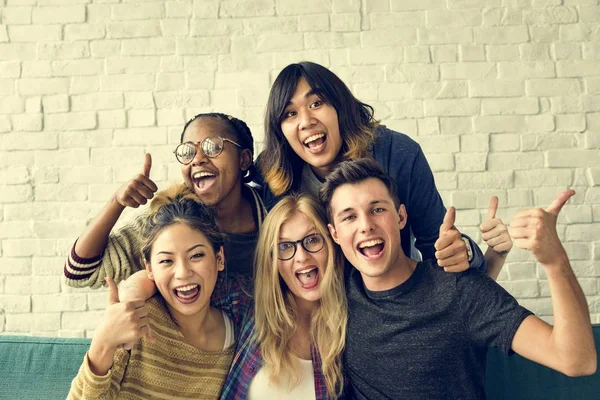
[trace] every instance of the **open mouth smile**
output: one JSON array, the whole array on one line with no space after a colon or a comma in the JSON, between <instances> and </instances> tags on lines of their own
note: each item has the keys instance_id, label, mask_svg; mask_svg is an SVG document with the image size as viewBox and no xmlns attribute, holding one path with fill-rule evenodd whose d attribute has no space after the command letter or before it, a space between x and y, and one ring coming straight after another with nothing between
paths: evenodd
<instances>
[{"instance_id":1,"label":"open mouth smile","mask_svg":"<svg viewBox=\"0 0 600 400\"><path fill-rule=\"evenodd\" d=\"M317 153L324 149L325 145L326 145L327 137L325 133L318 133L310 136L303 141L304 146L306 146L311 153Z\"/></svg>"},{"instance_id":2,"label":"open mouth smile","mask_svg":"<svg viewBox=\"0 0 600 400\"><path fill-rule=\"evenodd\" d=\"M379 238L374 239L370 239L359 243L357 247L358 251L365 257L368 259L376 259L380 257L383 253L385 246L385 241Z\"/></svg>"},{"instance_id":3,"label":"open mouth smile","mask_svg":"<svg viewBox=\"0 0 600 400\"><path fill-rule=\"evenodd\" d=\"M301 285L305 289L311 289L315 288L318 284L319 280L319 269L313 266L311 267L305 268L295 272L295 274Z\"/></svg>"},{"instance_id":4,"label":"open mouth smile","mask_svg":"<svg viewBox=\"0 0 600 400\"><path fill-rule=\"evenodd\" d=\"M173 289L173 294L174 292L175 297L180 303L184 304L188 304L192 303L198 299L201 291L200 289L200 285L196 284L189 284L187 285L178 287Z\"/></svg>"}]
</instances>

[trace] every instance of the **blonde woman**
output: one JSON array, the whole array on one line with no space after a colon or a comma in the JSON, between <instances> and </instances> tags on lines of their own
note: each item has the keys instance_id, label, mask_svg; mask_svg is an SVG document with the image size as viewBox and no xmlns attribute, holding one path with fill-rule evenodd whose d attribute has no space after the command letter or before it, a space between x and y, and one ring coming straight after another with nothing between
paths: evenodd
<instances>
[{"instance_id":1,"label":"blonde woman","mask_svg":"<svg viewBox=\"0 0 600 400\"><path fill-rule=\"evenodd\" d=\"M340 395L343 381L341 363L341 357L345 341L347 307L343 281L343 267L341 255L329 236L324 209L310 195L289 195L274 207L265 220L257 246L255 290L255 323L256 339L254 343L238 351L250 360L256 359L254 372L239 381L241 387L248 386L248 399L271 398L285 394L287 398L334 398ZM301 391L314 385L315 396L302 396Z\"/></svg>"}]
</instances>

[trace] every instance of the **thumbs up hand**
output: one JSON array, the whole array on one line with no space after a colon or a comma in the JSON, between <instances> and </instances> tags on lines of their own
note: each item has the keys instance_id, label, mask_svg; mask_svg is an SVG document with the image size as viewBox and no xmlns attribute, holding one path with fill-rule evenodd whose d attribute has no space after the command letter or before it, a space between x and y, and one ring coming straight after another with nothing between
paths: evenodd
<instances>
[{"instance_id":1,"label":"thumbs up hand","mask_svg":"<svg viewBox=\"0 0 600 400\"><path fill-rule=\"evenodd\" d=\"M566 202L576 193L571 189L561 193L546 210L540 208L534 209L523 210L514 215L511 222L510 233L513 239L516 247L528 250L532 253L538 262L542 264L550 264L566 256L566 253L560 241L556 228L556 224L559 213Z\"/></svg>"},{"instance_id":2,"label":"thumbs up hand","mask_svg":"<svg viewBox=\"0 0 600 400\"><path fill-rule=\"evenodd\" d=\"M435 255L438 265L443 268L447 272L461 272L469 269L469 263L467 249L460 232L454 226L456 215L455 207L450 207L446 213L439 231L439 237L434 246L436 250Z\"/></svg>"},{"instance_id":3,"label":"thumbs up hand","mask_svg":"<svg viewBox=\"0 0 600 400\"><path fill-rule=\"evenodd\" d=\"M148 200L152 198L158 189L155 183L149 177L152 164L152 159L150 154L146 152L143 166L140 174L137 175L131 180L125 184L116 192L114 197L117 203L124 207L131 207L136 208L147 203Z\"/></svg>"},{"instance_id":4,"label":"thumbs up hand","mask_svg":"<svg viewBox=\"0 0 600 400\"><path fill-rule=\"evenodd\" d=\"M100 340L106 348L110 348L115 349L121 347L125 343L132 343L144 336L153 341L148 320L148 311L144 301L139 301L119 302L119 291L117 286L112 279L107 277L105 280L109 289L108 302L103 323L98 329L95 336L95 340Z\"/></svg>"},{"instance_id":5,"label":"thumbs up hand","mask_svg":"<svg viewBox=\"0 0 600 400\"><path fill-rule=\"evenodd\" d=\"M482 238L486 243L490 249L503 256L507 255L513 245L508 229L501 219L495 217L498 206L498 197L492 196L489 207L488 213L486 218L480 226L480 229L482 233Z\"/></svg>"}]
</instances>

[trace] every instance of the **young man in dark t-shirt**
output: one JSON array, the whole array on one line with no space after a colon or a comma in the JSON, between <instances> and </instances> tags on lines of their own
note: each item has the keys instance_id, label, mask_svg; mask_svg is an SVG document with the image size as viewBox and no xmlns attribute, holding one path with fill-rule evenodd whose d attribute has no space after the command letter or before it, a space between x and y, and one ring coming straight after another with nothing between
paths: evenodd
<instances>
[{"instance_id":1,"label":"young man in dark t-shirt","mask_svg":"<svg viewBox=\"0 0 600 400\"><path fill-rule=\"evenodd\" d=\"M444 272L434 261L416 262L405 255L400 244L400 230L405 226L407 217L404 206L396 203L391 193L395 193L392 180L370 159L342 162L328 177L321 191L321 197L328 209L330 220L330 232L353 268L349 269L346 280L349 309L345 361L345 371L350 383L347 391L352 399L485 399L485 360L487 347L497 347L507 354L516 352L525 357L571 376L593 374L596 368L596 354L586 301L556 232L556 218L563 205L575 192L566 190L547 210L536 209L521 211L512 218L511 233L517 247L528 249L546 270L553 300L555 327L550 326L519 305L515 299L490 278L474 269L455 274ZM453 227L455 211L451 206L440 230L440 234Z\"/></svg>"}]
</instances>

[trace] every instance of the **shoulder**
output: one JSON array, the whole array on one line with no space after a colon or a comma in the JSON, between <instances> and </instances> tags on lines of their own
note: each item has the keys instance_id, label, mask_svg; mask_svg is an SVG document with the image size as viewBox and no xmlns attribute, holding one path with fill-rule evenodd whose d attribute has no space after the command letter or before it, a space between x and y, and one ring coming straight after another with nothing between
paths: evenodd
<instances>
[{"instance_id":1,"label":"shoulder","mask_svg":"<svg viewBox=\"0 0 600 400\"><path fill-rule=\"evenodd\" d=\"M406 134L392 130L383 125L378 125L375 130L374 148L381 148L390 146L415 152L419 151L420 147L418 143Z\"/></svg>"},{"instance_id":2,"label":"shoulder","mask_svg":"<svg viewBox=\"0 0 600 400\"><path fill-rule=\"evenodd\" d=\"M267 209L262 198L266 196L261 195L266 189L255 184L252 182L243 186L246 188L249 194L248 199L251 203L251 205L256 216L258 227L262 226L262 223L267 213Z\"/></svg>"},{"instance_id":3,"label":"shoulder","mask_svg":"<svg viewBox=\"0 0 600 400\"><path fill-rule=\"evenodd\" d=\"M404 171L411 168L419 157L423 157L420 145L406 134L391 130L381 124L376 128L375 135L375 139L371 150L373 158L385 169L387 173L394 175L395 172Z\"/></svg>"}]
</instances>

